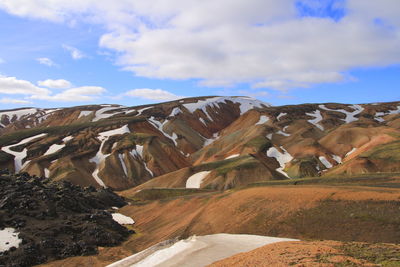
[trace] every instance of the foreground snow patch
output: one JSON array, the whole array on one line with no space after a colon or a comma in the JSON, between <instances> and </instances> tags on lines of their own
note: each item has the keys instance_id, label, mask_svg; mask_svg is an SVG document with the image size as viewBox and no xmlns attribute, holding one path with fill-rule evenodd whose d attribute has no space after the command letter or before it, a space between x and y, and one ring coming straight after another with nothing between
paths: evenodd
<instances>
[{"instance_id":1,"label":"foreground snow patch","mask_svg":"<svg viewBox=\"0 0 400 267\"><path fill-rule=\"evenodd\" d=\"M117 222L122 225L130 225L135 223L133 219L132 218L119 213L113 213L112 216L113 220Z\"/></svg>"},{"instance_id":2,"label":"foreground snow patch","mask_svg":"<svg viewBox=\"0 0 400 267\"><path fill-rule=\"evenodd\" d=\"M19 244L23 241L18 237L18 233L12 228L6 228L2 230L0 230L0 252L3 252L8 250L12 247L14 247L18 248Z\"/></svg>"},{"instance_id":3,"label":"foreground snow patch","mask_svg":"<svg viewBox=\"0 0 400 267\"><path fill-rule=\"evenodd\" d=\"M160 246L154 252L154 247L131 256L108 266L109 267L121 267L125 266L140 267L150 267L157 266L172 267L176 266L182 267L186 266L195 267L199 267L206 266L214 262L243 252L247 252L265 245L279 242L290 241L299 241L295 239L279 238L252 235L230 234L213 234L215 235L197 236L193 236L185 240L178 241L169 246ZM151 253L146 253L147 250Z\"/></svg>"},{"instance_id":4,"label":"foreground snow patch","mask_svg":"<svg viewBox=\"0 0 400 267\"><path fill-rule=\"evenodd\" d=\"M200 188L201 184L203 180L210 172L211 171L204 171L197 173L189 177L186 183L186 188Z\"/></svg>"}]
</instances>

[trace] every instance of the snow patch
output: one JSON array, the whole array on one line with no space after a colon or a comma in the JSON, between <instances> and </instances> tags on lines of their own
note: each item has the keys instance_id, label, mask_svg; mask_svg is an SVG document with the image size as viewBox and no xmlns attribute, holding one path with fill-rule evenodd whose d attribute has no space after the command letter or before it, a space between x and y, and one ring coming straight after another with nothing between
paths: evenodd
<instances>
[{"instance_id":1,"label":"snow patch","mask_svg":"<svg viewBox=\"0 0 400 267\"><path fill-rule=\"evenodd\" d=\"M95 122L99 120L111 117L117 114L119 114L123 112L110 113L105 113L110 111L123 108L123 106L113 107L107 106L105 107L100 109L95 112L95 118L91 121Z\"/></svg>"},{"instance_id":2,"label":"snow patch","mask_svg":"<svg viewBox=\"0 0 400 267\"><path fill-rule=\"evenodd\" d=\"M391 110L384 112L376 112L375 115L375 120L377 120L379 122L383 122L386 120L382 118L382 117L395 114L400 114L400 106L398 106L396 110Z\"/></svg>"},{"instance_id":3,"label":"snow patch","mask_svg":"<svg viewBox=\"0 0 400 267\"><path fill-rule=\"evenodd\" d=\"M276 134L279 134L287 137L291 135L289 134L284 132L280 130L281 131L276 132Z\"/></svg>"},{"instance_id":4,"label":"snow patch","mask_svg":"<svg viewBox=\"0 0 400 267\"><path fill-rule=\"evenodd\" d=\"M322 115L320 111L321 110L317 110L311 113L306 113L306 115L313 117L315 118L307 121L309 122L317 127L321 130L324 131L324 130L323 126L319 124L323 119Z\"/></svg>"},{"instance_id":5,"label":"snow patch","mask_svg":"<svg viewBox=\"0 0 400 267\"><path fill-rule=\"evenodd\" d=\"M349 156L357 150L357 148L354 148L346 154L345 157L348 157Z\"/></svg>"},{"instance_id":6,"label":"snow patch","mask_svg":"<svg viewBox=\"0 0 400 267\"><path fill-rule=\"evenodd\" d=\"M341 120L345 121L345 123L350 123L356 121L360 120L354 116L358 115L364 110L364 108L359 105L352 105L348 107L350 107L354 110L353 112L349 112L343 109L334 110L328 108L324 106L326 105L319 105L320 108L328 111L332 111L344 113L346 116L346 118Z\"/></svg>"},{"instance_id":7,"label":"snow patch","mask_svg":"<svg viewBox=\"0 0 400 267\"><path fill-rule=\"evenodd\" d=\"M269 117L264 115L261 115L259 119L259 121L254 125L261 125L269 121Z\"/></svg>"},{"instance_id":8,"label":"snow patch","mask_svg":"<svg viewBox=\"0 0 400 267\"><path fill-rule=\"evenodd\" d=\"M138 114L135 116L139 116L143 114L142 113L146 110L153 108L153 106L148 107L144 108L143 108L139 110L138 109Z\"/></svg>"},{"instance_id":9,"label":"snow patch","mask_svg":"<svg viewBox=\"0 0 400 267\"><path fill-rule=\"evenodd\" d=\"M19 233L14 230L16 229L12 228L6 228L2 230L0 230L0 252L4 252L9 250L12 247L18 248L20 243L23 241L18 237Z\"/></svg>"},{"instance_id":10,"label":"snow patch","mask_svg":"<svg viewBox=\"0 0 400 267\"><path fill-rule=\"evenodd\" d=\"M150 173L151 176L154 177L154 173L149 169L146 163L143 158L143 146L136 144L136 148L129 153L134 157L140 157L142 160L142 164L143 162L144 167L148 173Z\"/></svg>"},{"instance_id":11,"label":"snow patch","mask_svg":"<svg viewBox=\"0 0 400 267\"><path fill-rule=\"evenodd\" d=\"M126 266L137 267L174 266L181 266L200 267L207 266L214 262L234 255L240 253L247 252L266 245L279 242L292 241L300 241L295 239L269 237L264 236L237 234L220 234L201 236L192 236L187 239L178 241L170 245L165 242L156 245L148 249L133 255L110 265L107 267L121 267Z\"/></svg>"},{"instance_id":12,"label":"snow patch","mask_svg":"<svg viewBox=\"0 0 400 267\"><path fill-rule=\"evenodd\" d=\"M84 117L89 115L94 111L81 111L78 117L78 119L82 117Z\"/></svg>"},{"instance_id":13,"label":"snow patch","mask_svg":"<svg viewBox=\"0 0 400 267\"><path fill-rule=\"evenodd\" d=\"M59 144L54 144L50 146L48 150L43 154L45 155L49 155L55 153L59 151L66 146L64 145L66 144L57 145Z\"/></svg>"},{"instance_id":14,"label":"snow patch","mask_svg":"<svg viewBox=\"0 0 400 267\"><path fill-rule=\"evenodd\" d=\"M279 163L280 165L281 166L277 169L276 170L287 177L290 178L287 173L283 171L285 167L285 164L289 163L293 158L281 145L280 148L283 152L283 153L278 150L277 148L273 147L269 148L267 152L267 156L275 158Z\"/></svg>"},{"instance_id":15,"label":"snow patch","mask_svg":"<svg viewBox=\"0 0 400 267\"><path fill-rule=\"evenodd\" d=\"M49 178L50 176L50 170L48 168L44 168L44 174L45 178Z\"/></svg>"},{"instance_id":16,"label":"snow patch","mask_svg":"<svg viewBox=\"0 0 400 267\"><path fill-rule=\"evenodd\" d=\"M287 115L287 113L280 113L277 117L277 121L281 121L280 120L282 117Z\"/></svg>"},{"instance_id":17,"label":"snow patch","mask_svg":"<svg viewBox=\"0 0 400 267\"><path fill-rule=\"evenodd\" d=\"M193 175L188 178L186 184L186 188L200 188L201 184L204 179L211 171L201 171L203 172L199 172Z\"/></svg>"},{"instance_id":18,"label":"snow patch","mask_svg":"<svg viewBox=\"0 0 400 267\"><path fill-rule=\"evenodd\" d=\"M122 225L131 225L135 223L133 219L132 218L119 213L112 213L112 216L113 220Z\"/></svg>"},{"instance_id":19,"label":"snow patch","mask_svg":"<svg viewBox=\"0 0 400 267\"><path fill-rule=\"evenodd\" d=\"M179 113L183 113L182 112L179 107L175 107L170 114L169 117L175 116L179 114Z\"/></svg>"},{"instance_id":20,"label":"snow patch","mask_svg":"<svg viewBox=\"0 0 400 267\"><path fill-rule=\"evenodd\" d=\"M0 112L0 118L5 115L6 116L8 117L10 121L15 117L15 120L19 120L24 116L35 114L37 111L38 113L38 109L33 108L29 108L27 109L23 109L7 111Z\"/></svg>"},{"instance_id":21,"label":"snow patch","mask_svg":"<svg viewBox=\"0 0 400 267\"><path fill-rule=\"evenodd\" d=\"M176 141L178 137L176 134L177 133L172 133L172 135L168 134L169 133L164 132L163 128L164 126L168 121L169 120L164 120L164 122L162 123L158 121L152 116L147 120L149 121L161 132L162 132L164 136L165 136L174 142L175 146L177 146L177 141Z\"/></svg>"},{"instance_id":22,"label":"snow patch","mask_svg":"<svg viewBox=\"0 0 400 267\"><path fill-rule=\"evenodd\" d=\"M22 162L26 157L27 155L27 148L24 148L23 151L19 152L12 150L11 148L28 143L36 139L41 138L47 135L47 133L42 133L22 140L19 143L3 147L2 150L5 152L14 156L15 173L16 172L18 172L23 168L30 162L26 161L23 165Z\"/></svg>"},{"instance_id":23,"label":"snow patch","mask_svg":"<svg viewBox=\"0 0 400 267\"><path fill-rule=\"evenodd\" d=\"M241 115L250 110L256 108L268 107L270 105L253 98L247 97L211 97L213 98L208 98L204 100L199 100L195 103L190 103L182 105L190 112L193 113L197 110L202 110L206 114L208 118L212 121L211 116L207 112L207 106L215 107L219 107L220 104L229 101L239 105Z\"/></svg>"},{"instance_id":24,"label":"snow patch","mask_svg":"<svg viewBox=\"0 0 400 267\"><path fill-rule=\"evenodd\" d=\"M226 159L230 159L235 158L240 156L240 154L234 154L225 158Z\"/></svg>"},{"instance_id":25,"label":"snow patch","mask_svg":"<svg viewBox=\"0 0 400 267\"><path fill-rule=\"evenodd\" d=\"M73 136L68 136L64 138L61 140L65 143L66 143L73 139Z\"/></svg>"},{"instance_id":26,"label":"snow patch","mask_svg":"<svg viewBox=\"0 0 400 267\"><path fill-rule=\"evenodd\" d=\"M96 168L92 174L92 175L98 184L106 188L106 186L98 174L99 172L99 167L105 160L110 154L103 154L102 151L104 145L108 139L112 136L117 135L121 135L126 133L130 133L130 131L128 125L125 125L120 128L112 130L99 133L98 137L97 137L101 142L101 144L99 150L95 156L88 161L96 163Z\"/></svg>"},{"instance_id":27,"label":"snow patch","mask_svg":"<svg viewBox=\"0 0 400 267\"><path fill-rule=\"evenodd\" d=\"M124 159L125 159L125 155L123 154L118 154L119 159L124 172L125 176L128 176L127 167L126 167Z\"/></svg>"},{"instance_id":28,"label":"snow patch","mask_svg":"<svg viewBox=\"0 0 400 267\"><path fill-rule=\"evenodd\" d=\"M324 156L320 156L319 159L322 164L328 169L332 168L333 166Z\"/></svg>"},{"instance_id":29,"label":"snow patch","mask_svg":"<svg viewBox=\"0 0 400 267\"><path fill-rule=\"evenodd\" d=\"M339 164L343 163L342 162L342 158L341 157L336 155L332 155L332 158Z\"/></svg>"}]
</instances>

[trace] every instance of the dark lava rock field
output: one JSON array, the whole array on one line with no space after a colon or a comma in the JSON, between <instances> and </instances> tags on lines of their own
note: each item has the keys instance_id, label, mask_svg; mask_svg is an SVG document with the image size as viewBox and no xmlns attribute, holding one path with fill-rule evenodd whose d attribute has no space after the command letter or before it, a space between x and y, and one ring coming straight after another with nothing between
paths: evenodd
<instances>
[{"instance_id":1,"label":"dark lava rock field","mask_svg":"<svg viewBox=\"0 0 400 267\"><path fill-rule=\"evenodd\" d=\"M92 187L84 188L74 185L68 182L53 182L47 179L30 175L26 173L18 174L12 174L7 171L0 171L0 230L9 227L13 228L19 233L19 237L22 241L18 248L12 247L8 251L0 252L0 266L30 266L68 257L75 256L91 255L97 253L97 246L115 246L119 244L134 232L122 226L113 220L111 213L107 211L114 207L122 207L127 203L109 189L96 189Z\"/></svg>"}]
</instances>

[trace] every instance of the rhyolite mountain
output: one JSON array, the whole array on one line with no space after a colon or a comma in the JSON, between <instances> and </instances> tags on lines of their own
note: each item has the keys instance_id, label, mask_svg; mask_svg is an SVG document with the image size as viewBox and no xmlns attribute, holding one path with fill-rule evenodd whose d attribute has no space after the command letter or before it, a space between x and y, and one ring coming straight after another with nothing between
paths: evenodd
<instances>
[{"instance_id":1,"label":"rhyolite mountain","mask_svg":"<svg viewBox=\"0 0 400 267\"><path fill-rule=\"evenodd\" d=\"M23 171L57 181L66 180L82 186L109 187L119 190L159 187L170 188L195 187L218 189L225 189L268 180L323 176L349 176L368 173L400 172L400 102L364 104L355 105L334 103L273 106L249 97L197 97L151 105L128 107L116 105L95 105L53 109L43 109L29 108L0 111L0 167L18 172Z\"/></svg>"}]
</instances>

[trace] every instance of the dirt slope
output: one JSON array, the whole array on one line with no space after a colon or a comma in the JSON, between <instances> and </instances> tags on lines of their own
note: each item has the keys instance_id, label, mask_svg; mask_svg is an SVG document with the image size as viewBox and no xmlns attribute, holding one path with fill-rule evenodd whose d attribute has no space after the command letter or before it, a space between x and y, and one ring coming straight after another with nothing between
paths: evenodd
<instances>
[{"instance_id":1,"label":"dirt slope","mask_svg":"<svg viewBox=\"0 0 400 267\"><path fill-rule=\"evenodd\" d=\"M88 265L97 266L102 266L144 249L161 241L178 237L184 238L193 235L203 235L219 233L248 234L306 239L322 239L346 241L379 242L400 243L400 218L397 211L400 206L400 189L392 189L350 186L346 187L320 186L276 186L245 189L237 191L227 191L223 193L209 192L203 194L173 198L129 205L118 211L134 218L136 222L134 228L137 234L118 248L106 249L100 249L100 255L92 257L77 257L53 263L46 266L57 266L64 264L70 266Z\"/></svg>"}]
</instances>

